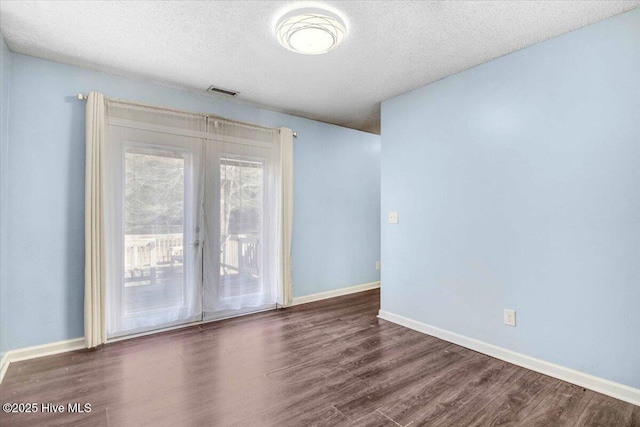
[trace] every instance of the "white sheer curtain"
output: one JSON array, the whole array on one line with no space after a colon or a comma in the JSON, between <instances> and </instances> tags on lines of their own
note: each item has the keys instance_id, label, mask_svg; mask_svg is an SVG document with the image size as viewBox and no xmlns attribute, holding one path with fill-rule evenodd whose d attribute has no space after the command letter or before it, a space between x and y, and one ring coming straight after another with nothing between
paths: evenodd
<instances>
[{"instance_id":1,"label":"white sheer curtain","mask_svg":"<svg viewBox=\"0 0 640 427\"><path fill-rule=\"evenodd\" d=\"M105 233L108 238L106 257L106 285L107 336L114 337L200 320L202 311L201 277L202 259L202 197L204 190L203 158L205 127L204 117L195 114L137 105L115 100L108 100L106 110L107 122L105 168Z\"/></svg>"},{"instance_id":2,"label":"white sheer curtain","mask_svg":"<svg viewBox=\"0 0 640 427\"><path fill-rule=\"evenodd\" d=\"M205 198L205 255L203 281L205 319L228 317L245 312L276 307L281 272L279 248L281 237L280 219L281 175L277 129L265 128L212 118L208 120L207 139L205 146L207 170Z\"/></svg>"},{"instance_id":3,"label":"white sheer curtain","mask_svg":"<svg viewBox=\"0 0 640 427\"><path fill-rule=\"evenodd\" d=\"M100 94L91 93L87 105L85 330L87 347L94 347L111 338L203 319L220 318L290 303L292 298L291 247L293 212L293 137L290 128L272 129L200 114L107 99Z\"/></svg>"}]
</instances>

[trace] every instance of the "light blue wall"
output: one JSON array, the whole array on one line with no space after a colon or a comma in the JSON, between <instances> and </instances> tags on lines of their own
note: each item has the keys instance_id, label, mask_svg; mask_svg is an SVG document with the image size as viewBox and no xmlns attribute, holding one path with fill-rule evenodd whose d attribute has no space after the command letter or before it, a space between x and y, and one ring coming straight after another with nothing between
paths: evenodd
<instances>
[{"instance_id":1,"label":"light blue wall","mask_svg":"<svg viewBox=\"0 0 640 427\"><path fill-rule=\"evenodd\" d=\"M457 333L624 384L640 388L640 8L508 55L382 103L382 212L399 211L398 225L382 224L382 309ZM517 328L503 325L503 308L517 309Z\"/></svg>"},{"instance_id":2,"label":"light blue wall","mask_svg":"<svg viewBox=\"0 0 640 427\"><path fill-rule=\"evenodd\" d=\"M7 215L8 209L7 205L8 173L8 160L9 114L10 75L11 59L11 54L2 36L0 34L0 358L3 356L8 346L8 339L9 335L8 326L8 297L7 274L7 266L6 262L7 258Z\"/></svg>"},{"instance_id":3,"label":"light blue wall","mask_svg":"<svg viewBox=\"0 0 640 427\"><path fill-rule=\"evenodd\" d=\"M294 296L300 296L380 280L374 264L379 259L380 187L380 136L313 121L137 80L124 78L12 53L11 75L10 186L8 281L11 295L7 327L10 331L10 348L18 348L83 336L84 199L84 103L74 97L78 92L101 91L107 96L213 114L269 126L287 126L298 132L294 150L295 175L293 264Z\"/></svg>"}]
</instances>

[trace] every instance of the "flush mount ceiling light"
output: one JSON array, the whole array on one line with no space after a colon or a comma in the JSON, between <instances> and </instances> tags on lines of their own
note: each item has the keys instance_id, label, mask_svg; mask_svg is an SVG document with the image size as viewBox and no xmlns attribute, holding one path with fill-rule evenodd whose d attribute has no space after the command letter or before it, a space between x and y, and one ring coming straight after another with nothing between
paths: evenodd
<instances>
[{"instance_id":1,"label":"flush mount ceiling light","mask_svg":"<svg viewBox=\"0 0 640 427\"><path fill-rule=\"evenodd\" d=\"M298 53L311 55L324 54L338 47L343 41L346 34L345 23L339 16L327 10L315 8L307 8L295 10L286 14L280 18L276 26L276 36L281 45L290 50Z\"/></svg>"}]
</instances>

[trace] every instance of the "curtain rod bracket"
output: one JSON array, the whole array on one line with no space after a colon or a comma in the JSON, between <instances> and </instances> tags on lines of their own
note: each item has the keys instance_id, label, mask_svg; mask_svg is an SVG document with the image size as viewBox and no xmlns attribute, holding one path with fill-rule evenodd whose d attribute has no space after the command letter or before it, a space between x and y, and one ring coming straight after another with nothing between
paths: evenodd
<instances>
[{"instance_id":1,"label":"curtain rod bracket","mask_svg":"<svg viewBox=\"0 0 640 427\"><path fill-rule=\"evenodd\" d=\"M80 100L87 100L88 98L88 96L81 93L78 93L77 95L77 99Z\"/></svg>"}]
</instances>

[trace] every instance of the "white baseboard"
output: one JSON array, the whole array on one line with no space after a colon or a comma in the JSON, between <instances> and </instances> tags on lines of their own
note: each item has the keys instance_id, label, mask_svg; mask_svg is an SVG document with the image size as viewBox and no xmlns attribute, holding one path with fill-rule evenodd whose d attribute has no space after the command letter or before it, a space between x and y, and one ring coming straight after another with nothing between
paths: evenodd
<instances>
[{"instance_id":1,"label":"white baseboard","mask_svg":"<svg viewBox=\"0 0 640 427\"><path fill-rule=\"evenodd\" d=\"M370 290L380 288L380 280L375 282L372 282L349 287L309 295L298 297L294 297L292 303L288 306L294 306L336 297L356 293Z\"/></svg>"},{"instance_id":2,"label":"white baseboard","mask_svg":"<svg viewBox=\"0 0 640 427\"><path fill-rule=\"evenodd\" d=\"M1 383L8 368L9 362L9 355L7 351L3 356L0 361L0 383Z\"/></svg>"},{"instance_id":3,"label":"white baseboard","mask_svg":"<svg viewBox=\"0 0 640 427\"><path fill-rule=\"evenodd\" d=\"M436 327L389 312L380 310L378 317L400 325L444 340L496 358L564 381L589 389L632 404L640 406L640 389L638 389L572 369L543 360L532 357Z\"/></svg>"},{"instance_id":4,"label":"white baseboard","mask_svg":"<svg viewBox=\"0 0 640 427\"><path fill-rule=\"evenodd\" d=\"M85 348L85 338L77 338L75 339L67 340L41 345L13 350L7 351L3 357L1 362L0 373L0 381L1 383L7 370L11 362L15 362L37 358Z\"/></svg>"}]
</instances>

